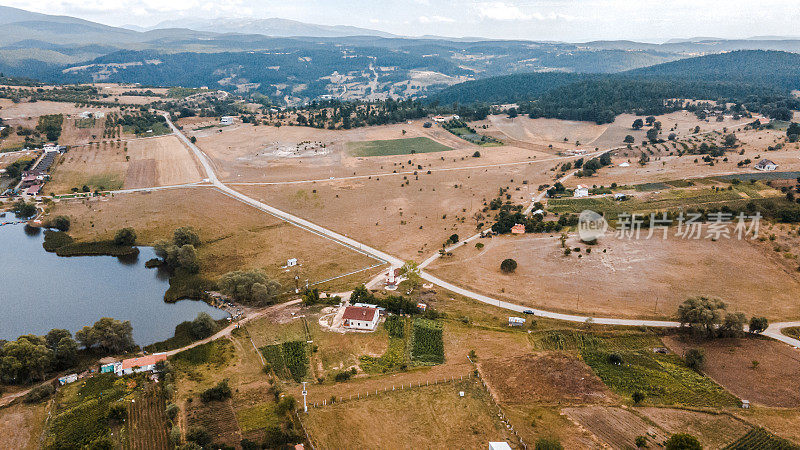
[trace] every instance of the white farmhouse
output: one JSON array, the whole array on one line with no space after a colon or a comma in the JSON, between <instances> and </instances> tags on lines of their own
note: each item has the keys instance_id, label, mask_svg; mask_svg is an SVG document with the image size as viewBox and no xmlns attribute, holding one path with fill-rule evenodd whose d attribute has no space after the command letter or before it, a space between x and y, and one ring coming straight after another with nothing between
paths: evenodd
<instances>
[{"instance_id":1,"label":"white farmhouse","mask_svg":"<svg viewBox=\"0 0 800 450\"><path fill-rule=\"evenodd\" d=\"M768 159L763 159L757 163L754 167L756 170L765 171L772 171L776 170L778 166L772 161Z\"/></svg>"},{"instance_id":2,"label":"white farmhouse","mask_svg":"<svg viewBox=\"0 0 800 450\"><path fill-rule=\"evenodd\" d=\"M589 190L587 186L583 185L579 185L575 188L573 197L576 198L588 197L589 193Z\"/></svg>"},{"instance_id":3,"label":"white farmhouse","mask_svg":"<svg viewBox=\"0 0 800 450\"><path fill-rule=\"evenodd\" d=\"M220 125L232 125L234 122L234 117L230 116L222 116L220 119Z\"/></svg>"},{"instance_id":4,"label":"white farmhouse","mask_svg":"<svg viewBox=\"0 0 800 450\"><path fill-rule=\"evenodd\" d=\"M376 329L379 319L379 312L377 308L356 306L346 306L343 316L343 324L345 328L357 330L372 331Z\"/></svg>"}]
</instances>

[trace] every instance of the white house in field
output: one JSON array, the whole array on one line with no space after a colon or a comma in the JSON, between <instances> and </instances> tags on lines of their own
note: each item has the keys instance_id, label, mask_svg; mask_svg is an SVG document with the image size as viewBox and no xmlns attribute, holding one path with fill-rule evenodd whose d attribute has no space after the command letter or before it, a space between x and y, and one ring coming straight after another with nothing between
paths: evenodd
<instances>
[{"instance_id":1,"label":"white house in field","mask_svg":"<svg viewBox=\"0 0 800 450\"><path fill-rule=\"evenodd\" d=\"M772 161L768 159L763 159L757 163L754 167L756 170L765 171L772 171L776 170L778 166Z\"/></svg>"},{"instance_id":2,"label":"white house in field","mask_svg":"<svg viewBox=\"0 0 800 450\"><path fill-rule=\"evenodd\" d=\"M220 125L232 125L234 122L234 117L232 116L222 116L220 119Z\"/></svg>"},{"instance_id":3,"label":"white house in field","mask_svg":"<svg viewBox=\"0 0 800 450\"><path fill-rule=\"evenodd\" d=\"M588 197L589 193L589 189L587 186L583 185L579 185L575 188L573 197L576 198Z\"/></svg>"},{"instance_id":4,"label":"white house in field","mask_svg":"<svg viewBox=\"0 0 800 450\"><path fill-rule=\"evenodd\" d=\"M376 329L380 316L378 308L357 306L346 306L343 316L343 326L348 329L368 331L373 331Z\"/></svg>"}]
</instances>

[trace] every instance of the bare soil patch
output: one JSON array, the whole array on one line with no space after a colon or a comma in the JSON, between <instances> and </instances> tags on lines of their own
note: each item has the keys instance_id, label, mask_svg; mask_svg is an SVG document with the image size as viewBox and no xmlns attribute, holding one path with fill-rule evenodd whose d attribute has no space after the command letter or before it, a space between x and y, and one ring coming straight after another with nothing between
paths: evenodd
<instances>
[{"instance_id":1,"label":"bare soil patch","mask_svg":"<svg viewBox=\"0 0 800 450\"><path fill-rule=\"evenodd\" d=\"M39 439L43 432L46 418L49 409L48 402L32 405L19 403L11 406L0 409L0 434L3 438L3 446L6 448L19 449L40 449L40 443Z\"/></svg>"},{"instance_id":2,"label":"bare soil patch","mask_svg":"<svg viewBox=\"0 0 800 450\"><path fill-rule=\"evenodd\" d=\"M187 422L189 427L201 427L208 431L213 443L235 446L241 442L242 438L234 412L232 405L231 400L207 402L203 402L199 399L195 398L192 402L185 403Z\"/></svg>"},{"instance_id":3,"label":"bare soil patch","mask_svg":"<svg viewBox=\"0 0 800 450\"><path fill-rule=\"evenodd\" d=\"M479 365L489 385L503 403L516 404L541 403L545 404L564 403L580 404L593 403L608 403L612 398L612 394L597 376L582 362L573 355L557 352L548 352L505 358L494 358L480 361Z\"/></svg>"},{"instance_id":4,"label":"bare soil patch","mask_svg":"<svg viewBox=\"0 0 800 450\"><path fill-rule=\"evenodd\" d=\"M739 397L766 406L795 408L800 406L800 393L792 380L800 379L800 352L782 343L773 340L752 338L736 339L695 340L681 336L669 336L664 338L664 342L670 349L679 354L684 354L689 348L699 348L704 351L706 359L703 371L718 383ZM754 361L758 361L757 367L752 366Z\"/></svg>"},{"instance_id":5,"label":"bare soil patch","mask_svg":"<svg viewBox=\"0 0 800 450\"><path fill-rule=\"evenodd\" d=\"M709 448L721 448L742 436L750 429L749 425L729 415L667 408L626 408L594 406L565 408L562 412L613 448L636 449L634 442L637 436L646 436L650 447L657 447L667 439L671 434L680 432L689 433L697 437L703 446Z\"/></svg>"},{"instance_id":6,"label":"bare soil patch","mask_svg":"<svg viewBox=\"0 0 800 450\"><path fill-rule=\"evenodd\" d=\"M650 443L661 443L668 438L668 434L663 430L627 409L615 407L589 406L581 407L565 408L563 411L566 415L613 448L622 449L635 449L634 441L637 436L647 435Z\"/></svg>"}]
</instances>

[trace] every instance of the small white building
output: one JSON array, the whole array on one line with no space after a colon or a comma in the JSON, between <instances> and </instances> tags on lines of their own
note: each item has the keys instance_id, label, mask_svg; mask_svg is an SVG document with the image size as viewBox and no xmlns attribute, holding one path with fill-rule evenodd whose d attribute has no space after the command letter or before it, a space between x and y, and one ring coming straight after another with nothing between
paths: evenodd
<instances>
[{"instance_id":1,"label":"small white building","mask_svg":"<svg viewBox=\"0 0 800 450\"><path fill-rule=\"evenodd\" d=\"M508 322L509 326L522 326L526 323L526 319L524 318L511 316L510 318L509 316Z\"/></svg>"},{"instance_id":2,"label":"small white building","mask_svg":"<svg viewBox=\"0 0 800 450\"><path fill-rule=\"evenodd\" d=\"M222 116L220 119L220 125L232 125L234 122L234 117L232 116Z\"/></svg>"},{"instance_id":3,"label":"small white building","mask_svg":"<svg viewBox=\"0 0 800 450\"><path fill-rule=\"evenodd\" d=\"M628 162L624 162L619 164L619 167L630 167L630 164Z\"/></svg>"},{"instance_id":4,"label":"small white building","mask_svg":"<svg viewBox=\"0 0 800 450\"><path fill-rule=\"evenodd\" d=\"M501 442L489 442L489 450L511 450L510 446L507 442L503 441Z\"/></svg>"},{"instance_id":5,"label":"small white building","mask_svg":"<svg viewBox=\"0 0 800 450\"><path fill-rule=\"evenodd\" d=\"M776 170L778 166L772 161L768 159L763 159L757 163L754 167L756 170L765 171L772 171Z\"/></svg>"},{"instance_id":6,"label":"small white building","mask_svg":"<svg viewBox=\"0 0 800 450\"><path fill-rule=\"evenodd\" d=\"M60 385L64 385L75 382L78 378L78 374L71 374L63 377L58 378Z\"/></svg>"},{"instance_id":7,"label":"small white building","mask_svg":"<svg viewBox=\"0 0 800 450\"><path fill-rule=\"evenodd\" d=\"M376 329L380 315L378 309L374 308L357 306L346 306L343 316L343 327L350 329L368 331L373 331Z\"/></svg>"},{"instance_id":8,"label":"small white building","mask_svg":"<svg viewBox=\"0 0 800 450\"><path fill-rule=\"evenodd\" d=\"M587 186L583 185L579 185L575 188L573 197L576 198L588 197L589 193L589 189Z\"/></svg>"},{"instance_id":9,"label":"small white building","mask_svg":"<svg viewBox=\"0 0 800 450\"><path fill-rule=\"evenodd\" d=\"M298 265L298 261L297 258L291 258L287 260L286 268L287 267L293 267Z\"/></svg>"}]
</instances>

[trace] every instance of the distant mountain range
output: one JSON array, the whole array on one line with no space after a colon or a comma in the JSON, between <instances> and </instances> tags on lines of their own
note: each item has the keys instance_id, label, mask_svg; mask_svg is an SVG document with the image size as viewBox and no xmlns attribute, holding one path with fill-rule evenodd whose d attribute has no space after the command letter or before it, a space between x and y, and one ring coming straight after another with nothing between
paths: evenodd
<instances>
[{"instance_id":1,"label":"distant mountain range","mask_svg":"<svg viewBox=\"0 0 800 450\"><path fill-rule=\"evenodd\" d=\"M147 31L159 29L187 28L192 30L217 33L254 34L277 37L334 37L357 36L398 37L390 33L370 29L340 25L324 25L312 24L281 18L256 19L248 18L219 18L221 19L171 20L162 22L157 25L140 31Z\"/></svg>"},{"instance_id":2,"label":"distant mountain range","mask_svg":"<svg viewBox=\"0 0 800 450\"><path fill-rule=\"evenodd\" d=\"M359 27L311 24L285 19L231 19L166 21L150 28L110 26L72 17L48 15L0 6L0 72L52 82L87 82L92 81L135 82L156 85L206 86L240 92L258 92L282 103L290 97L299 102L326 96L337 98L358 98L359 93L372 98L391 96L426 96L465 80L534 72L603 74L624 72L698 56L744 50L772 50L800 52L800 38L767 36L736 40L700 37L674 40L661 44L645 43L621 40L574 43L469 38L455 39L430 36L411 38Z\"/></svg>"}]
</instances>

